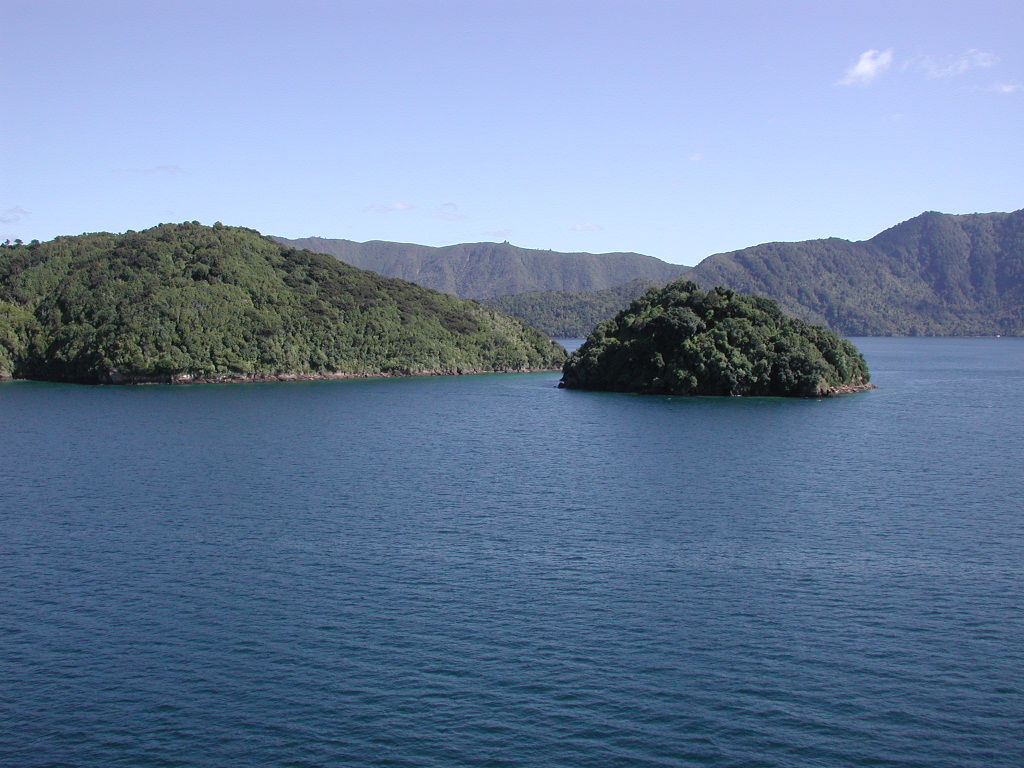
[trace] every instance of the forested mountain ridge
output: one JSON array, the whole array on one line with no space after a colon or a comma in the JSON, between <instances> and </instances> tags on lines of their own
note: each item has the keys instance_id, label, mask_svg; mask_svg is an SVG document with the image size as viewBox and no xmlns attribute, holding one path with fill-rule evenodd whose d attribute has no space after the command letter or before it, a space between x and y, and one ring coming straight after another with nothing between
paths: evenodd
<instances>
[{"instance_id":1,"label":"forested mountain ridge","mask_svg":"<svg viewBox=\"0 0 1024 768\"><path fill-rule=\"evenodd\" d=\"M684 274L690 267L668 263L652 257L634 253L569 253L521 248L507 243L480 243L435 247L380 241L361 243L340 239L313 238L293 239L274 237L279 243L320 253L327 253L351 265L462 297L481 300L536 291L585 292L614 288L639 278L649 279L663 284Z\"/></svg>"},{"instance_id":2,"label":"forested mountain ridge","mask_svg":"<svg viewBox=\"0 0 1024 768\"><path fill-rule=\"evenodd\" d=\"M1015 212L956 215L928 212L893 227L868 240L855 242L834 238L793 243L769 243L706 258L686 276L706 288L719 285L776 299L791 314L846 335L1024 335L1024 209Z\"/></svg>"},{"instance_id":3,"label":"forested mountain ridge","mask_svg":"<svg viewBox=\"0 0 1024 768\"><path fill-rule=\"evenodd\" d=\"M838 238L796 242L769 243L708 257L693 269L634 254L562 254L489 243L436 248L378 241L366 243L315 238L285 242L329 253L341 260L448 292L482 299L553 336L588 333L595 320L609 317L630 303L641 280L657 286L683 275L707 289L719 285L772 298L793 315L847 335L1024 335L1024 210L1013 212L957 215L927 212L858 243Z\"/></svg>"},{"instance_id":4,"label":"forested mountain ridge","mask_svg":"<svg viewBox=\"0 0 1024 768\"><path fill-rule=\"evenodd\" d=\"M233 380L555 369L565 360L565 350L522 322L482 305L353 267L331 257L283 246L252 230L191 222L120 234L99 233L59 238L49 242L0 246L0 377L87 382Z\"/></svg>"}]
</instances>

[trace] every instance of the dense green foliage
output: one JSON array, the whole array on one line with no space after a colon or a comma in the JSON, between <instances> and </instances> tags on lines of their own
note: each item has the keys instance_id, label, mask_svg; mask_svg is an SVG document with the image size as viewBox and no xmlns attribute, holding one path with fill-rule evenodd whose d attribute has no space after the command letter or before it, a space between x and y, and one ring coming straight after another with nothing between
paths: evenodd
<instances>
[{"instance_id":1,"label":"dense green foliage","mask_svg":"<svg viewBox=\"0 0 1024 768\"><path fill-rule=\"evenodd\" d=\"M191 222L118 235L104 233L58 238L51 242L0 247L0 376L91 382L275 377L285 375L368 375L540 369L558 368L566 357L563 350L534 329L491 308L351 267L331 257L285 247L250 230Z\"/></svg>"},{"instance_id":2,"label":"dense green foliage","mask_svg":"<svg viewBox=\"0 0 1024 768\"><path fill-rule=\"evenodd\" d=\"M720 285L776 299L787 311L810 322L821 324L847 335L1024 335L1024 210L1011 213L956 215L927 213L896 226L864 242L851 242L835 238L797 243L772 243L708 257L687 276L705 287Z\"/></svg>"},{"instance_id":3,"label":"dense green foliage","mask_svg":"<svg viewBox=\"0 0 1024 768\"><path fill-rule=\"evenodd\" d=\"M563 386L570 388L630 392L696 395L757 395L815 397L868 387L869 373L863 357L851 343L822 328L785 316L777 304L766 298L739 294L729 289L716 288L704 293L694 282L681 280L651 291L611 319L600 324L564 366Z\"/></svg>"},{"instance_id":4,"label":"dense green foliage","mask_svg":"<svg viewBox=\"0 0 1024 768\"><path fill-rule=\"evenodd\" d=\"M317 238L284 242L332 255L354 265L458 295L482 299L554 335L584 335L592 326L592 321L609 317L629 301L624 295L619 302L605 291L641 278L660 285L684 275L707 288L719 285L776 299L788 313L847 335L1024 335L1024 210L1011 213L956 215L925 213L863 242L831 239L791 243L771 243L709 257L692 270L638 254L569 254L521 249L510 245L486 243L438 248L376 241L367 243Z\"/></svg>"},{"instance_id":5,"label":"dense green foliage","mask_svg":"<svg viewBox=\"0 0 1024 768\"><path fill-rule=\"evenodd\" d=\"M690 268L634 253L588 254L525 249L505 243L462 244L438 248L411 244L376 241L364 243L336 239L310 238L295 240L274 238L283 244L331 255L354 266L405 280L465 298L486 299L537 291L582 292L610 289L641 277L663 283L680 276Z\"/></svg>"},{"instance_id":6,"label":"dense green foliage","mask_svg":"<svg viewBox=\"0 0 1024 768\"><path fill-rule=\"evenodd\" d=\"M484 301L489 306L519 318L551 337L562 338L582 338L587 336L599 322L610 317L627 306L651 288L663 286L668 281L656 281L645 278L639 278L623 285L605 290L575 293L547 291L500 297Z\"/></svg>"}]
</instances>

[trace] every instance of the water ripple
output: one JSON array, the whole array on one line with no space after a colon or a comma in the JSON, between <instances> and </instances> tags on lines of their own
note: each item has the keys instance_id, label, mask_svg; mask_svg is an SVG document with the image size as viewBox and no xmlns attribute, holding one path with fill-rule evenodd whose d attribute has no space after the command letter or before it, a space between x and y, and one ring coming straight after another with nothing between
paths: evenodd
<instances>
[{"instance_id":1,"label":"water ripple","mask_svg":"<svg viewBox=\"0 0 1024 768\"><path fill-rule=\"evenodd\" d=\"M4 501L0 515L0 764L84 766L690 766L1020 766L1024 717L1024 496L1015 467L1024 466L1024 344L968 346L958 340L863 340L881 389L863 396L822 402L634 397L559 391L550 374L201 388L91 388L18 384L0 385L0 467ZM985 407L966 396L981 381L991 396Z\"/></svg>"}]
</instances>

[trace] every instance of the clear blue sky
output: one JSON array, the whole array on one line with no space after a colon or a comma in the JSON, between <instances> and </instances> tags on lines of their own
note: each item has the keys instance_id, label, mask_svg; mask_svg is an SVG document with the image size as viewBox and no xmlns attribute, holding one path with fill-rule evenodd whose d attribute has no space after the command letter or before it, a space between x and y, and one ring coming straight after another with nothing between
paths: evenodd
<instances>
[{"instance_id":1,"label":"clear blue sky","mask_svg":"<svg viewBox=\"0 0 1024 768\"><path fill-rule=\"evenodd\" d=\"M125 231L183 219L248 226L267 234L444 244L506 239L520 246L569 251L635 251L692 265L708 255L764 242L836 236L860 240L929 209L959 214L1024 208L1024 1L869 1L759 2L523 0L320 1L0 0L3 111L0 128L0 238L45 239L88 231Z\"/></svg>"}]
</instances>

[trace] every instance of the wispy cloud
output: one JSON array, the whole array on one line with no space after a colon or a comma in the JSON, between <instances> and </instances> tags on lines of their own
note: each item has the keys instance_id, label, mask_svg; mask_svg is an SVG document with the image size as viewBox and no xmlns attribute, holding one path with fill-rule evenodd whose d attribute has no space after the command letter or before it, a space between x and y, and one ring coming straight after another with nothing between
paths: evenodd
<instances>
[{"instance_id":1,"label":"wispy cloud","mask_svg":"<svg viewBox=\"0 0 1024 768\"><path fill-rule=\"evenodd\" d=\"M959 76L972 69L994 67L998 62L998 58L992 53L971 49L959 55L944 57L922 56L912 60L909 64L920 70L929 78L945 78Z\"/></svg>"},{"instance_id":2,"label":"wispy cloud","mask_svg":"<svg viewBox=\"0 0 1024 768\"><path fill-rule=\"evenodd\" d=\"M480 237L486 237L496 239L501 238L507 240L509 236L514 233L512 229L502 229L500 230L493 230L480 233Z\"/></svg>"},{"instance_id":3,"label":"wispy cloud","mask_svg":"<svg viewBox=\"0 0 1024 768\"><path fill-rule=\"evenodd\" d=\"M404 202L397 202L390 204L384 204L376 203L365 206L362 210L369 212L385 213L400 212L414 210L415 206Z\"/></svg>"},{"instance_id":4,"label":"wispy cloud","mask_svg":"<svg viewBox=\"0 0 1024 768\"><path fill-rule=\"evenodd\" d=\"M159 165L141 169L133 167L113 169L113 173L121 174L144 175L177 176L183 176L189 174L178 165Z\"/></svg>"},{"instance_id":5,"label":"wispy cloud","mask_svg":"<svg viewBox=\"0 0 1024 768\"><path fill-rule=\"evenodd\" d=\"M16 205L7 208L0 212L0 224L8 224L19 223L26 216L30 215L29 212Z\"/></svg>"},{"instance_id":6,"label":"wispy cloud","mask_svg":"<svg viewBox=\"0 0 1024 768\"><path fill-rule=\"evenodd\" d=\"M1022 89L1021 85L1017 83L997 83L992 86L991 90L998 93L1007 94L1015 93L1021 91Z\"/></svg>"},{"instance_id":7,"label":"wispy cloud","mask_svg":"<svg viewBox=\"0 0 1024 768\"><path fill-rule=\"evenodd\" d=\"M445 221L457 221L465 219L467 217L459 213L457 204L452 203L445 203L431 212L430 216L437 219Z\"/></svg>"},{"instance_id":8,"label":"wispy cloud","mask_svg":"<svg viewBox=\"0 0 1024 768\"><path fill-rule=\"evenodd\" d=\"M178 165L160 165L144 169L143 169L142 173L148 175L184 176L189 174Z\"/></svg>"},{"instance_id":9,"label":"wispy cloud","mask_svg":"<svg viewBox=\"0 0 1024 768\"><path fill-rule=\"evenodd\" d=\"M842 85L851 85L866 86L875 80L893 64L893 55L892 48L882 52L873 48L861 54L857 62L847 70L845 77L838 82Z\"/></svg>"},{"instance_id":10,"label":"wispy cloud","mask_svg":"<svg viewBox=\"0 0 1024 768\"><path fill-rule=\"evenodd\" d=\"M592 232L603 231L604 227L594 223L589 222L577 224L571 227L572 231L587 232Z\"/></svg>"}]
</instances>

